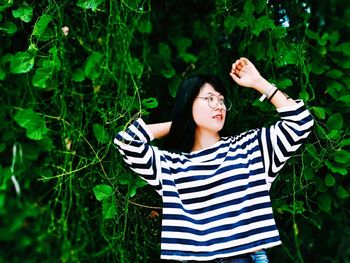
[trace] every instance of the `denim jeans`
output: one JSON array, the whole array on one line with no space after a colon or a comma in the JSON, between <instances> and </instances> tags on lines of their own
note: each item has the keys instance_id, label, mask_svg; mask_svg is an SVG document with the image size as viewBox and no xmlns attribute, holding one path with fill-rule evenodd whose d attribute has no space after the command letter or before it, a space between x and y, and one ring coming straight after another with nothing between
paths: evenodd
<instances>
[{"instance_id":1,"label":"denim jeans","mask_svg":"<svg viewBox=\"0 0 350 263\"><path fill-rule=\"evenodd\" d=\"M252 261L250 262L259 263L268 263L269 261L265 250L261 250L250 254L250 256L252 259Z\"/></svg>"},{"instance_id":2,"label":"denim jeans","mask_svg":"<svg viewBox=\"0 0 350 263\"><path fill-rule=\"evenodd\" d=\"M239 256L224 258L217 259L209 261L205 261L208 263L268 263L269 261L266 253L265 250L261 250L259 251ZM183 263L198 263L198 261L183 261Z\"/></svg>"}]
</instances>

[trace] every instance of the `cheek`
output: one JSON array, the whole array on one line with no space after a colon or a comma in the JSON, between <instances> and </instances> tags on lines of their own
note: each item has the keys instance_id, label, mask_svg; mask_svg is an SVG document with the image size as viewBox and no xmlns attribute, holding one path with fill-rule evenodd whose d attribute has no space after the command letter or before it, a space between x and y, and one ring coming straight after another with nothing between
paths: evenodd
<instances>
[{"instance_id":1,"label":"cheek","mask_svg":"<svg viewBox=\"0 0 350 263\"><path fill-rule=\"evenodd\" d=\"M197 125L205 120L206 113L206 109L202 106L204 105L194 103L192 109L192 115L194 120Z\"/></svg>"}]
</instances>

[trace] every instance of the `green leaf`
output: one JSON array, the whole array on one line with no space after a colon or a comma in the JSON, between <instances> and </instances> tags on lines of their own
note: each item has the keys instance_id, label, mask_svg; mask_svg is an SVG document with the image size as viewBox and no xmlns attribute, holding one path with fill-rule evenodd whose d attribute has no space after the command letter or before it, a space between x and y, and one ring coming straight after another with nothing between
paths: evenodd
<instances>
[{"instance_id":1,"label":"green leaf","mask_svg":"<svg viewBox=\"0 0 350 263\"><path fill-rule=\"evenodd\" d=\"M339 31L333 31L331 34L329 40L330 38L330 42L333 46L334 45L338 42L340 38L340 34Z\"/></svg>"},{"instance_id":2,"label":"green leaf","mask_svg":"<svg viewBox=\"0 0 350 263\"><path fill-rule=\"evenodd\" d=\"M327 92L335 99L338 99L338 95L340 91L341 92L343 88L343 85L336 81L332 80L328 82Z\"/></svg>"},{"instance_id":3,"label":"green leaf","mask_svg":"<svg viewBox=\"0 0 350 263\"><path fill-rule=\"evenodd\" d=\"M186 53L181 53L179 56L187 63L195 63L198 59L198 57L193 54L185 52Z\"/></svg>"},{"instance_id":4,"label":"green leaf","mask_svg":"<svg viewBox=\"0 0 350 263\"><path fill-rule=\"evenodd\" d=\"M171 57L172 52L171 51L170 47L166 43L162 42L158 44L159 55L164 59L165 59L169 60Z\"/></svg>"},{"instance_id":5,"label":"green leaf","mask_svg":"<svg viewBox=\"0 0 350 263\"><path fill-rule=\"evenodd\" d=\"M39 147L41 151L50 151L54 148L53 141L50 137L47 136L45 137L41 140L36 141L36 142Z\"/></svg>"},{"instance_id":6,"label":"green leaf","mask_svg":"<svg viewBox=\"0 0 350 263\"><path fill-rule=\"evenodd\" d=\"M138 21L137 22L137 29L142 33L150 34L152 31L152 24L150 20L142 19Z\"/></svg>"},{"instance_id":7,"label":"green leaf","mask_svg":"<svg viewBox=\"0 0 350 263\"><path fill-rule=\"evenodd\" d=\"M284 61L288 64L297 64L299 60L299 57L296 51L295 50L291 50L287 52L285 52L283 58L284 56Z\"/></svg>"},{"instance_id":8,"label":"green leaf","mask_svg":"<svg viewBox=\"0 0 350 263\"><path fill-rule=\"evenodd\" d=\"M110 138L108 134L104 128L101 124L93 124L93 131L96 138L98 142L102 143L104 144L109 142L110 140Z\"/></svg>"},{"instance_id":9,"label":"green leaf","mask_svg":"<svg viewBox=\"0 0 350 263\"><path fill-rule=\"evenodd\" d=\"M340 147L349 146L350 144L350 138L346 138L348 139L343 139L339 144Z\"/></svg>"},{"instance_id":10,"label":"green leaf","mask_svg":"<svg viewBox=\"0 0 350 263\"><path fill-rule=\"evenodd\" d=\"M334 173L338 173L344 175L346 175L348 173L348 169L347 171L346 167L343 167L335 165L328 160L327 159L325 163L327 167L327 168Z\"/></svg>"},{"instance_id":11,"label":"green leaf","mask_svg":"<svg viewBox=\"0 0 350 263\"><path fill-rule=\"evenodd\" d=\"M251 44L248 48L252 54L254 54L256 61L262 60L263 62L266 57L266 53L267 51L265 43L262 41L260 41L252 43Z\"/></svg>"},{"instance_id":12,"label":"green leaf","mask_svg":"<svg viewBox=\"0 0 350 263\"><path fill-rule=\"evenodd\" d=\"M277 66L282 67L292 64L297 64L299 60L299 55L296 50L297 50L297 47L294 45L286 46L286 44L282 41L278 41L277 44L278 54L276 54L276 60Z\"/></svg>"},{"instance_id":13,"label":"green leaf","mask_svg":"<svg viewBox=\"0 0 350 263\"><path fill-rule=\"evenodd\" d=\"M156 98L150 97L151 98L144 99L142 100L142 104L145 109L150 109L158 107L158 102Z\"/></svg>"},{"instance_id":14,"label":"green leaf","mask_svg":"<svg viewBox=\"0 0 350 263\"><path fill-rule=\"evenodd\" d=\"M109 219L114 218L117 213L116 203L116 199L114 195L107 198L102 201L102 208L103 218L105 219Z\"/></svg>"},{"instance_id":15,"label":"green leaf","mask_svg":"<svg viewBox=\"0 0 350 263\"><path fill-rule=\"evenodd\" d=\"M228 32L230 34L233 32L237 25L235 21L236 21L236 18L233 16L227 16L224 21L224 24L225 28Z\"/></svg>"},{"instance_id":16,"label":"green leaf","mask_svg":"<svg viewBox=\"0 0 350 263\"><path fill-rule=\"evenodd\" d=\"M328 65L320 63L315 62L311 62L310 64L311 68L311 72L317 75L323 74L324 72L330 68Z\"/></svg>"},{"instance_id":17,"label":"green leaf","mask_svg":"<svg viewBox=\"0 0 350 263\"><path fill-rule=\"evenodd\" d=\"M5 64L12 61L12 59L14 56L14 55L7 53L8 54L1 55L0 59L0 63L3 64Z\"/></svg>"},{"instance_id":18,"label":"green leaf","mask_svg":"<svg viewBox=\"0 0 350 263\"><path fill-rule=\"evenodd\" d=\"M350 42L345 42L337 46L332 50L339 52L340 52L348 56L350 56Z\"/></svg>"},{"instance_id":19,"label":"green leaf","mask_svg":"<svg viewBox=\"0 0 350 263\"><path fill-rule=\"evenodd\" d=\"M91 9L95 12L97 10L98 6L104 2L104 0L78 0L77 6L82 8L85 9Z\"/></svg>"},{"instance_id":20,"label":"green leaf","mask_svg":"<svg viewBox=\"0 0 350 263\"><path fill-rule=\"evenodd\" d=\"M32 34L37 37L41 37L47 28L49 23L51 22L53 18L49 15L45 14L41 16L35 24L34 27L33 32Z\"/></svg>"},{"instance_id":21,"label":"green leaf","mask_svg":"<svg viewBox=\"0 0 350 263\"><path fill-rule=\"evenodd\" d=\"M165 65L161 68L160 72L164 77L169 79L173 77L176 73L175 69L172 67L171 63L165 63Z\"/></svg>"},{"instance_id":22,"label":"green leaf","mask_svg":"<svg viewBox=\"0 0 350 263\"><path fill-rule=\"evenodd\" d=\"M340 97L336 100L344 103L347 105L349 105L350 103L350 95L345 95Z\"/></svg>"},{"instance_id":23,"label":"green leaf","mask_svg":"<svg viewBox=\"0 0 350 263\"><path fill-rule=\"evenodd\" d=\"M96 52L95 52L91 54L87 59L84 71L86 77L92 80L93 80L97 79L100 75L102 71L102 66L104 57L102 53Z\"/></svg>"},{"instance_id":24,"label":"green leaf","mask_svg":"<svg viewBox=\"0 0 350 263\"><path fill-rule=\"evenodd\" d=\"M49 50L49 54L50 54L49 58L44 60L43 62L43 66L51 71L59 71L61 68L61 62L58 55L58 50L56 46L54 46Z\"/></svg>"},{"instance_id":25,"label":"green leaf","mask_svg":"<svg viewBox=\"0 0 350 263\"><path fill-rule=\"evenodd\" d=\"M6 198L5 192L0 192L0 211L3 210L5 203L5 196Z\"/></svg>"},{"instance_id":26,"label":"green leaf","mask_svg":"<svg viewBox=\"0 0 350 263\"><path fill-rule=\"evenodd\" d=\"M244 8L244 12L245 16L251 16L253 14L254 10L254 5L251 0L246 0L245 3Z\"/></svg>"},{"instance_id":27,"label":"green leaf","mask_svg":"<svg viewBox=\"0 0 350 263\"><path fill-rule=\"evenodd\" d=\"M282 39L286 36L287 32L287 29L284 27L279 26L274 28L273 28L271 32L271 35L273 39Z\"/></svg>"},{"instance_id":28,"label":"green leaf","mask_svg":"<svg viewBox=\"0 0 350 263\"><path fill-rule=\"evenodd\" d=\"M279 82L277 84L278 88L283 89L285 89L293 85L292 80L288 78L283 78L277 81Z\"/></svg>"},{"instance_id":29,"label":"green leaf","mask_svg":"<svg viewBox=\"0 0 350 263\"><path fill-rule=\"evenodd\" d=\"M25 110L20 110L15 116L14 118L17 123L22 127L26 129L26 134L28 138L35 140L40 140L44 138L44 135L49 131L46 127L45 122L39 115L39 114L35 112L31 109L23 109Z\"/></svg>"},{"instance_id":30,"label":"green leaf","mask_svg":"<svg viewBox=\"0 0 350 263\"><path fill-rule=\"evenodd\" d=\"M100 201L101 201L113 195L113 190L111 186L103 184L99 184L101 185L96 185L93 189L93 191L97 200Z\"/></svg>"},{"instance_id":31,"label":"green leaf","mask_svg":"<svg viewBox=\"0 0 350 263\"><path fill-rule=\"evenodd\" d=\"M0 67L0 81L4 80L6 76L6 72Z\"/></svg>"},{"instance_id":32,"label":"green leaf","mask_svg":"<svg viewBox=\"0 0 350 263\"><path fill-rule=\"evenodd\" d=\"M174 98L175 98L177 91L178 88L180 84L182 79L180 78L182 77L176 76L175 77L174 76L168 86L168 90L170 95Z\"/></svg>"},{"instance_id":33,"label":"green leaf","mask_svg":"<svg viewBox=\"0 0 350 263\"><path fill-rule=\"evenodd\" d=\"M131 198L135 196L137 192L137 188L138 189L147 185L149 184L144 180L139 177L137 177L135 182L130 186L129 187L128 196Z\"/></svg>"},{"instance_id":34,"label":"green leaf","mask_svg":"<svg viewBox=\"0 0 350 263\"><path fill-rule=\"evenodd\" d=\"M256 35L257 36L263 31L267 29L271 29L275 28L274 21L270 18L267 16L261 16L263 17L259 17L252 26L252 33Z\"/></svg>"},{"instance_id":35,"label":"green leaf","mask_svg":"<svg viewBox=\"0 0 350 263\"><path fill-rule=\"evenodd\" d=\"M33 16L33 8L29 6L27 7L26 7L23 6L16 10L12 10L12 14L14 18L20 18L23 22L27 23L31 21Z\"/></svg>"},{"instance_id":36,"label":"green leaf","mask_svg":"<svg viewBox=\"0 0 350 263\"><path fill-rule=\"evenodd\" d=\"M314 176L314 169L311 167L306 167L303 171L304 176L306 180L311 180Z\"/></svg>"},{"instance_id":37,"label":"green leaf","mask_svg":"<svg viewBox=\"0 0 350 263\"><path fill-rule=\"evenodd\" d=\"M137 187L143 187L147 185L148 185L147 181L146 181L139 177L137 177L135 185L136 183Z\"/></svg>"},{"instance_id":38,"label":"green leaf","mask_svg":"<svg viewBox=\"0 0 350 263\"><path fill-rule=\"evenodd\" d=\"M315 114L317 118L321 119L325 119L326 113L325 109L321 107L318 107L314 106L316 107L311 107L311 111Z\"/></svg>"},{"instance_id":39,"label":"green leaf","mask_svg":"<svg viewBox=\"0 0 350 263\"><path fill-rule=\"evenodd\" d=\"M262 13L265 9L267 5L267 4L266 0L257 0L255 1L254 2L255 12L258 14Z\"/></svg>"},{"instance_id":40,"label":"green leaf","mask_svg":"<svg viewBox=\"0 0 350 263\"><path fill-rule=\"evenodd\" d=\"M334 176L330 174L327 174L325 178L325 184L329 187L330 187L334 186L336 181L335 180Z\"/></svg>"},{"instance_id":41,"label":"green leaf","mask_svg":"<svg viewBox=\"0 0 350 263\"><path fill-rule=\"evenodd\" d=\"M181 37L179 37L174 39L175 43L176 46L179 54L186 52L186 51L192 44L192 40L189 38Z\"/></svg>"},{"instance_id":42,"label":"green leaf","mask_svg":"<svg viewBox=\"0 0 350 263\"><path fill-rule=\"evenodd\" d=\"M250 21L252 18L252 16L239 16L238 20L236 21L237 25L240 29L244 29L250 25Z\"/></svg>"},{"instance_id":43,"label":"green leaf","mask_svg":"<svg viewBox=\"0 0 350 263\"><path fill-rule=\"evenodd\" d=\"M72 80L76 82L80 82L84 81L85 77L84 72L81 68L78 68L74 70L72 74Z\"/></svg>"},{"instance_id":44,"label":"green leaf","mask_svg":"<svg viewBox=\"0 0 350 263\"><path fill-rule=\"evenodd\" d=\"M138 60L140 59L135 58L131 58L130 60L130 64L128 66L128 72L133 75L137 76L141 76L143 72L144 65Z\"/></svg>"},{"instance_id":45,"label":"green leaf","mask_svg":"<svg viewBox=\"0 0 350 263\"><path fill-rule=\"evenodd\" d=\"M336 113L332 115L327 119L326 125L330 131L335 130L341 130L343 126L343 117L341 113Z\"/></svg>"},{"instance_id":46,"label":"green leaf","mask_svg":"<svg viewBox=\"0 0 350 263\"><path fill-rule=\"evenodd\" d=\"M0 25L0 32L3 31L8 34L13 34L17 32L17 27L15 23L11 22L5 22L5 23Z\"/></svg>"},{"instance_id":47,"label":"green leaf","mask_svg":"<svg viewBox=\"0 0 350 263\"><path fill-rule=\"evenodd\" d=\"M344 164L349 164L350 162L350 153L348 151L344 150L338 150L340 151L335 151L334 154L334 159L337 163Z\"/></svg>"},{"instance_id":48,"label":"green leaf","mask_svg":"<svg viewBox=\"0 0 350 263\"><path fill-rule=\"evenodd\" d=\"M319 35L315 32L310 29L307 29L305 32L307 37L310 39L317 40L319 39Z\"/></svg>"},{"instance_id":49,"label":"green leaf","mask_svg":"<svg viewBox=\"0 0 350 263\"><path fill-rule=\"evenodd\" d=\"M314 158L317 159L318 157L318 155L316 147L312 144L307 144L305 147L306 151Z\"/></svg>"},{"instance_id":50,"label":"green leaf","mask_svg":"<svg viewBox=\"0 0 350 263\"><path fill-rule=\"evenodd\" d=\"M320 138L321 139L325 140L326 138L327 140L327 133L324 128L320 125L316 125L315 128L317 134Z\"/></svg>"},{"instance_id":51,"label":"green leaf","mask_svg":"<svg viewBox=\"0 0 350 263\"><path fill-rule=\"evenodd\" d=\"M123 174L119 177L118 178L118 182L123 185L128 185L132 182L133 178L125 174Z\"/></svg>"},{"instance_id":52,"label":"green leaf","mask_svg":"<svg viewBox=\"0 0 350 263\"><path fill-rule=\"evenodd\" d=\"M318 42L320 46L325 46L327 43L329 39L329 35L327 32L323 34L321 38L318 39Z\"/></svg>"},{"instance_id":53,"label":"green leaf","mask_svg":"<svg viewBox=\"0 0 350 263\"><path fill-rule=\"evenodd\" d=\"M0 153L2 153L6 148L6 144L4 143L0 143ZM1 171L1 167L0 165L0 169Z\"/></svg>"},{"instance_id":54,"label":"green leaf","mask_svg":"<svg viewBox=\"0 0 350 263\"><path fill-rule=\"evenodd\" d=\"M341 138L342 134L342 130L332 130L327 136L329 140L336 141L337 141Z\"/></svg>"},{"instance_id":55,"label":"green leaf","mask_svg":"<svg viewBox=\"0 0 350 263\"><path fill-rule=\"evenodd\" d=\"M341 78L344 74L342 71L335 69L333 69L331 70L326 73L326 77L333 78L333 79L337 79Z\"/></svg>"},{"instance_id":56,"label":"green leaf","mask_svg":"<svg viewBox=\"0 0 350 263\"><path fill-rule=\"evenodd\" d=\"M304 89L300 92L299 97L299 98L305 101L308 101L310 97L309 93Z\"/></svg>"},{"instance_id":57,"label":"green leaf","mask_svg":"<svg viewBox=\"0 0 350 263\"><path fill-rule=\"evenodd\" d=\"M20 74L29 72L33 67L34 66L35 58L33 55L27 52L17 52L13 57L11 61L10 69L11 73Z\"/></svg>"},{"instance_id":58,"label":"green leaf","mask_svg":"<svg viewBox=\"0 0 350 263\"><path fill-rule=\"evenodd\" d=\"M350 59L346 58L342 58L343 57L339 58L333 58L333 59L337 64L340 67L344 69L350 69Z\"/></svg>"},{"instance_id":59,"label":"green leaf","mask_svg":"<svg viewBox=\"0 0 350 263\"><path fill-rule=\"evenodd\" d=\"M327 212L327 213L331 211L332 198L330 194L324 194L319 197L319 206L322 211Z\"/></svg>"},{"instance_id":60,"label":"green leaf","mask_svg":"<svg viewBox=\"0 0 350 263\"><path fill-rule=\"evenodd\" d=\"M348 191L341 186L339 186L337 190L337 194L340 198L345 199L349 197L349 195Z\"/></svg>"},{"instance_id":61,"label":"green leaf","mask_svg":"<svg viewBox=\"0 0 350 263\"><path fill-rule=\"evenodd\" d=\"M136 195L137 191L137 186L135 185L131 185L129 188L128 195L130 198L134 197Z\"/></svg>"},{"instance_id":62,"label":"green leaf","mask_svg":"<svg viewBox=\"0 0 350 263\"><path fill-rule=\"evenodd\" d=\"M46 68L39 67L41 68L37 68L34 75L33 76L32 82L33 86L44 89L45 88L47 87L47 80L49 80L52 76L52 72L48 71Z\"/></svg>"}]
</instances>

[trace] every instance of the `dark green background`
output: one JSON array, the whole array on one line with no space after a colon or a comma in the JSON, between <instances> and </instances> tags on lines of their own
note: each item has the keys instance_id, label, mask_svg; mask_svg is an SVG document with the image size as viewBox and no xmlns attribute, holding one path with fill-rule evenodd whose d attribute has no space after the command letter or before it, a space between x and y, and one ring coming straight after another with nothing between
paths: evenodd
<instances>
[{"instance_id":1,"label":"dark green background","mask_svg":"<svg viewBox=\"0 0 350 263\"><path fill-rule=\"evenodd\" d=\"M0 262L158 262L160 251L161 198L126 167L112 142L114 134L140 115L148 122L168 121L177 86L183 77L193 72L212 73L222 77L230 91L234 106L228 117L228 128L234 134L249 129L272 124L278 117L272 106L258 101L259 95L255 91L237 86L228 76L232 62L242 56L248 57L257 67L263 76L294 98L301 98L306 102L315 119L315 127L308 140L283 169L271 190L273 206L283 245L268 251L271 262L350 262L349 185L350 141L349 137L350 29L350 4L346 1L268 1L264 0L228 1L123 0L27 1L0 0L0 117ZM63 31L64 27L70 28L66 36Z\"/></svg>"}]
</instances>

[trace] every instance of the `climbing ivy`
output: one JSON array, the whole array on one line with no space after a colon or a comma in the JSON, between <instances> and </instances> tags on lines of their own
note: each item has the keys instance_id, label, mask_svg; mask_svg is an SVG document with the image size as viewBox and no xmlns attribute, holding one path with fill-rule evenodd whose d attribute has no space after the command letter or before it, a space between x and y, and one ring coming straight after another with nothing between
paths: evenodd
<instances>
[{"instance_id":1,"label":"climbing ivy","mask_svg":"<svg viewBox=\"0 0 350 263\"><path fill-rule=\"evenodd\" d=\"M0 0L0 85L1 91L0 156L0 262L43 262L55 259L64 262L86 261L97 262L154 262L158 260L160 251L161 199L152 188L128 169L113 145L113 136L141 114L149 122L168 121L171 107L179 83L183 77L193 72L217 74L223 78L234 104L228 118L228 128L234 133L271 124L278 118L271 104L259 102L258 95L251 90L239 87L230 80L228 73L234 59L244 56L252 60L263 75L292 97L304 99L316 121L312 134L279 175L271 190L274 210L283 245L268 251L272 262L346 262L350 260L350 229L348 223L350 144L349 132L350 30L350 6L344 1L269 1L257 0L237 1L219 0L213 1L89 0L67 1L24 1Z\"/></svg>"}]
</instances>

